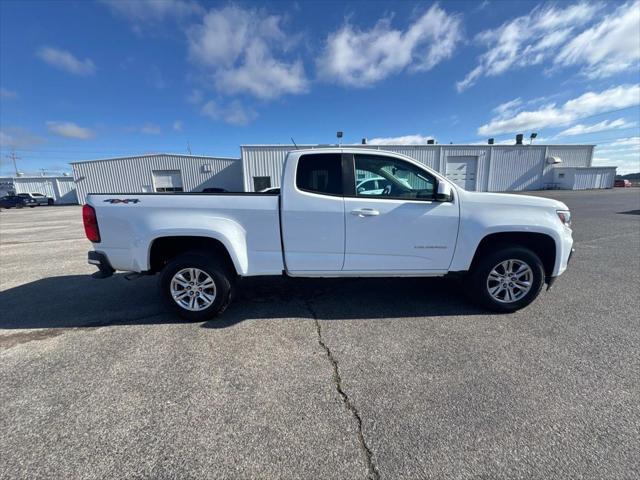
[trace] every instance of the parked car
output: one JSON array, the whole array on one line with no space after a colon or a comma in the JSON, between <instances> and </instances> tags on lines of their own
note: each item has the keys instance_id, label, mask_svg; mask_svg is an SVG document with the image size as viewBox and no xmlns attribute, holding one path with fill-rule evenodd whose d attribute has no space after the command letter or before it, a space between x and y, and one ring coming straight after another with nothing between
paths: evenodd
<instances>
[{"instance_id":1,"label":"parked car","mask_svg":"<svg viewBox=\"0 0 640 480\"><path fill-rule=\"evenodd\" d=\"M54 199L46 196L40 193L19 193L18 196L31 200L35 203L35 206L44 205L54 205Z\"/></svg>"},{"instance_id":2,"label":"parked car","mask_svg":"<svg viewBox=\"0 0 640 480\"><path fill-rule=\"evenodd\" d=\"M408 157L395 153L353 148L326 148L292 151L286 156L279 195L252 193L206 196L182 194L90 194L83 208L84 231L95 248L88 253L88 262L98 267L97 277L106 278L116 270L160 275L160 287L169 306L187 320L205 320L225 311L237 280L243 276L282 275L297 277L459 276L465 279L467 291L488 308L509 313L531 304L546 283L548 287L566 270L572 251L571 213L563 202L541 197L465 191L437 172ZM363 174L390 182L383 192L375 195L357 193L356 177Z\"/></svg>"},{"instance_id":3,"label":"parked car","mask_svg":"<svg viewBox=\"0 0 640 480\"><path fill-rule=\"evenodd\" d=\"M626 179L616 179L614 183L614 187L632 187L632 184L630 180Z\"/></svg>"},{"instance_id":4,"label":"parked car","mask_svg":"<svg viewBox=\"0 0 640 480\"><path fill-rule=\"evenodd\" d=\"M20 196L14 195L8 195L0 198L0 208L22 208L28 206L35 207L36 205L31 201Z\"/></svg>"},{"instance_id":5,"label":"parked car","mask_svg":"<svg viewBox=\"0 0 640 480\"><path fill-rule=\"evenodd\" d=\"M377 177L364 180L357 184L356 190L358 194L367 195L381 195L384 191L385 188L390 187L391 183L387 180L381 177Z\"/></svg>"}]
</instances>

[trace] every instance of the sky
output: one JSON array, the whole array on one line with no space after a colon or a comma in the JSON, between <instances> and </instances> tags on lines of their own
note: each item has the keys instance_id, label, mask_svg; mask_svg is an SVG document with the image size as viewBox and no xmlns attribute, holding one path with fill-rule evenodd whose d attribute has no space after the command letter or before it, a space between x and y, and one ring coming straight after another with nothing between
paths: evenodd
<instances>
[{"instance_id":1,"label":"sky","mask_svg":"<svg viewBox=\"0 0 640 480\"><path fill-rule=\"evenodd\" d=\"M336 143L336 131L344 131L343 143L421 143L433 137L439 143L485 143L490 136L498 143L513 143L516 133L537 133L536 144L595 144L594 165L616 165L620 174L640 171L640 1L598 2L457 1L437 2L199 2L195 0L0 1L0 174L13 174L12 151L20 172L71 172L70 161L159 152L238 157L240 144Z\"/></svg>"}]
</instances>

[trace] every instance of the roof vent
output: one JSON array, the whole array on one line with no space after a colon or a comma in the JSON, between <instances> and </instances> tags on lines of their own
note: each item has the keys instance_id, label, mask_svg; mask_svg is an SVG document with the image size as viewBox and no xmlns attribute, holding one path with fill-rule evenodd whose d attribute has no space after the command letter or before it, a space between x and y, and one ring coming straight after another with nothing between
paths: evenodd
<instances>
[{"instance_id":1,"label":"roof vent","mask_svg":"<svg viewBox=\"0 0 640 480\"><path fill-rule=\"evenodd\" d=\"M495 141L495 139L493 138L489 138L488 140L488 144L491 145L493 145Z\"/></svg>"},{"instance_id":2,"label":"roof vent","mask_svg":"<svg viewBox=\"0 0 640 480\"><path fill-rule=\"evenodd\" d=\"M367 139L365 136L363 139L362 137L361 143L362 145L366 145L367 143Z\"/></svg>"},{"instance_id":3,"label":"roof vent","mask_svg":"<svg viewBox=\"0 0 640 480\"><path fill-rule=\"evenodd\" d=\"M516 137L516 145L522 145L523 143L523 134L517 134Z\"/></svg>"},{"instance_id":4,"label":"roof vent","mask_svg":"<svg viewBox=\"0 0 640 480\"><path fill-rule=\"evenodd\" d=\"M434 145L435 143L435 139L428 139L427 142L428 145Z\"/></svg>"}]
</instances>

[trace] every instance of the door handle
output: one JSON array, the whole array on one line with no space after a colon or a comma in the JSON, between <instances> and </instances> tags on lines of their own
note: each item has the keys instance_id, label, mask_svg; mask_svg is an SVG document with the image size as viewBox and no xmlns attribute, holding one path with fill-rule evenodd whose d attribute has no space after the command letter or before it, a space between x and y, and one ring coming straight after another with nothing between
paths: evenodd
<instances>
[{"instance_id":1,"label":"door handle","mask_svg":"<svg viewBox=\"0 0 640 480\"><path fill-rule=\"evenodd\" d=\"M362 209L358 209L350 211L352 215L356 215L362 218L364 217L373 216L377 216L381 213L379 211L374 209L368 208L364 208Z\"/></svg>"}]
</instances>

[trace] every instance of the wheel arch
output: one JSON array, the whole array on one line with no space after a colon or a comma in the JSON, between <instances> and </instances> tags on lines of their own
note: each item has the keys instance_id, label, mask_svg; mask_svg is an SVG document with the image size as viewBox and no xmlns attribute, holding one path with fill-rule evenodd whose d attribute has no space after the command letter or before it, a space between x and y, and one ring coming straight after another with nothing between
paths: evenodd
<instances>
[{"instance_id":1,"label":"wheel arch","mask_svg":"<svg viewBox=\"0 0 640 480\"><path fill-rule=\"evenodd\" d=\"M202 235L169 235L157 237L150 243L148 258L149 271L153 273L159 272L168 262L180 255L189 252L202 251L210 253L220 259L228 267L230 271L237 275L241 275L242 271L238 258L233 255L234 251L220 239Z\"/></svg>"},{"instance_id":2,"label":"wheel arch","mask_svg":"<svg viewBox=\"0 0 640 480\"><path fill-rule=\"evenodd\" d=\"M498 232L489 234L482 238L475 251L470 266L470 271L474 268L480 258L488 252L505 245L514 246L519 246L527 248L536 254L540 259L543 265L545 273L545 277L550 277L553 273L556 262L557 252L557 247L555 239L550 235L545 233L525 231L510 231L506 232Z\"/></svg>"}]
</instances>

